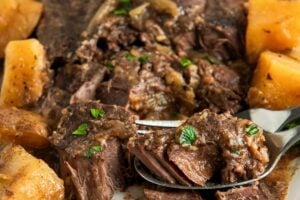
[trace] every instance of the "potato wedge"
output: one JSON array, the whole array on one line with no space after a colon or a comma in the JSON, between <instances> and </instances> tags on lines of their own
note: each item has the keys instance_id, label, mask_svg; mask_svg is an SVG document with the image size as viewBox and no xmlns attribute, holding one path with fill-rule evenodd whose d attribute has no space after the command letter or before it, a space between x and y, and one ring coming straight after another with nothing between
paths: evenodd
<instances>
[{"instance_id":1,"label":"potato wedge","mask_svg":"<svg viewBox=\"0 0 300 200\"><path fill-rule=\"evenodd\" d=\"M261 107L273 109L283 109L292 107L300 105L300 62L287 56L280 54L267 51L261 54L256 71L255 70L254 75L251 87L248 93L248 100L251 107Z\"/></svg>"},{"instance_id":2,"label":"potato wedge","mask_svg":"<svg viewBox=\"0 0 300 200\"><path fill-rule=\"evenodd\" d=\"M64 199L64 189L63 182L47 164L43 161L34 157L25 151L21 146L15 145L5 144L7 145L0 144L0 200L60 200Z\"/></svg>"},{"instance_id":3,"label":"potato wedge","mask_svg":"<svg viewBox=\"0 0 300 200\"><path fill-rule=\"evenodd\" d=\"M47 139L48 135L47 125L43 118L37 114L27 111L19 109L13 107L11 108L0 108L0 135L2 138L6 138L13 141L26 147L35 148L43 148L47 147L49 143Z\"/></svg>"},{"instance_id":4,"label":"potato wedge","mask_svg":"<svg viewBox=\"0 0 300 200\"><path fill-rule=\"evenodd\" d=\"M31 40L13 41L9 43L6 49L5 67L1 91L0 98L0 104L3 106L11 106L22 107L26 105L31 104L35 102L39 99L42 94L45 85L49 82L48 65L45 58L45 52L43 46L35 39L29 39Z\"/></svg>"},{"instance_id":5,"label":"potato wedge","mask_svg":"<svg viewBox=\"0 0 300 200\"><path fill-rule=\"evenodd\" d=\"M300 1L267 0L250 0L249 3L248 26L247 27L246 42L247 56L250 63L255 63L258 58L260 53L266 50L277 52L281 52L289 50L300 45L300 11Z\"/></svg>"},{"instance_id":6,"label":"potato wedge","mask_svg":"<svg viewBox=\"0 0 300 200\"><path fill-rule=\"evenodd\" d=\"M286 55L292 58L298 60L296 61L300 61L300 46L298 46L294 48L287 52L286 51Z\"/></svg>"},{"instance_id":7,"label":"potato wedge","mask_svg":"<svg viewBox=\"0 0 300 200\"><path fill-rule=\"evenodd\" d=\"M37 24L42 12L42 5L40 2L33 0L1 0L0 3L0 58L4 56L4 50L9 41L14 40L26 39L30 35Z\"/></svg>"}]
</instances>

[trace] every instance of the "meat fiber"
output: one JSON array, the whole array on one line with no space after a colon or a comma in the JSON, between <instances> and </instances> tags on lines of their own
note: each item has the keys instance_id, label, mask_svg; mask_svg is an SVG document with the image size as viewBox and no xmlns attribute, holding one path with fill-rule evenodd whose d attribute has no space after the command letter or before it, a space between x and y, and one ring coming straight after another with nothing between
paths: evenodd
<instances>
[{"instance_id":1,"label":"meat fiber","mask_svg":"<svg viewBox=\"0 0 300 200\"><path fill-rule=\"evenodd\" d=\"M204 186L207 181L214 177L221 177L219 181L224 183L250 179L256 177L263 172L266 167L269 160L266 147L264 143L264 137L260 128L257 128L255 134L251 135L247 132L248 125L253 125L251 121L234 117L227 113L223 114L217 114L207 110L195 114L191 117L182 125L176 129L172 129L156 131L145 135L131 137L128 143L128 147L129 151L139 158L157 177L172 184L176 182L187 185L191 185L191 182L197 185ZM183 132L188 127L192 127L195 140L190 144L181 143L181 139Z\"/></svg>"},{"instance_id":2,"label":"meat fiber","mask_svg":"<svg viewBox=\"0 0 300 200\"><path fill-rule=\"evenodd\" d=\"M122 142L125 142L130 136L135 134L135 128L133 123L136 118L134 115L122 108L114 106L103 105L97 102L87 102L85 103L77 103L67 107L64 111L57 129L54 133L51 138L52 143L58 151L60 156L60 164L62 176L68 189L73 188L77 198L82 200L91 199L104 200L111 199L116 189L122 190L125 186L126 164L125 151L122 146ZM71 134L83 123L87 123L86 135L78 136ZM91 114L90 109L99 109L103 110L103 116L96 119ZM95 145L100 145L99 150L87 156L87 152ZM69 194L71 194L72 189Z\"/></svg>"}]
</instances>

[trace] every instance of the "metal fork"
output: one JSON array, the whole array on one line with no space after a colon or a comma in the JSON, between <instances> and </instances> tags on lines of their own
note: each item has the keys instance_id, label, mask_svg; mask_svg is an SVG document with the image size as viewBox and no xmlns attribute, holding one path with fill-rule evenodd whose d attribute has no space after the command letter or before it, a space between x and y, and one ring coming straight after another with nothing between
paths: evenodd
<instances>
[{"instance_id":1,"label":"metal fork","mask_svg":"<svg viewBox=\"0 0 300 200\"><path fill-rule=\"evenodd\" d=\"M222 184L211 182L206 183L206 185L201 187L197 186L187 186L176 184L170 184L166 182L160 180L153 176L135 156L134 162L135 168L139 175L148 181L154 184L164 187L179 189L201 190L220 189L224 188L241 186L255 182L267 176L275 167L283 154L297 142L300 138L300 126L288 130L282 131L287 125L295 120L300 118L300 107L295 107L295 108L283 110L275 111L264 109L251 109L237 114L238 117L252 120L252 121L260 126L264 129L264 133L266 140L266 144L269 150L270 161L265 171L256 178L244 181L237 182L231 183L226 183ZM185 121L179 120L137 120L134 122L138 125L157 127L168 128L175 128L181 125ZM142 134L145 134L149 131L142 130L137 131Z\"/></svg>"}]
</instances>

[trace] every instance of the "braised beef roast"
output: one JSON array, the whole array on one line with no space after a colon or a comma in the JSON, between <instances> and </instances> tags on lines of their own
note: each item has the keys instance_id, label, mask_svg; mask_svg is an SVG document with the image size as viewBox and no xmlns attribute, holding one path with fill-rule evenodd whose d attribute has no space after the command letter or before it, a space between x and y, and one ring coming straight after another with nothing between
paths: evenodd
<instances>
[{"instance_id":1,"label":"braised beef roast","mask_svg":"<svg viewBox=\"0 0 300 200\"><path fill-rule=\"evenodd\" d=\"M104 105L97 102L82 103L74 104L63 110L63 114L57 129L50 138L53 144L59 153L61 166L61 174L64 179L67 188L73 188L78 199L111 199L115 190L124 188L125 184L126 162L125 151L122 145L130 136L135 134L136 130L133 124L136 116L127 111L123 108L115 106ZM90 109L95 109L102 114L95 118L95 112L94 115Z\"/></svg>"},{"instance_id":2,"label":"braised beef roast","mask_svg":"<svg viewBox=\"0 0 300 200\"><path fill-rule=\"evenodd\" d=\"M244 40L246 21L245 0L176 0L152 1L136 0L132 1L106 0L75 0L69 1L43 0L45 7L43 17L37 30L37 37L45 45L50 62L55 71L53 83L36 107L37 111L47 118L50 129L54 130L50 140L59 155L60 163L60 175L64 179L68 198L96 200L111 199L115 191L124 189L129 181L141 184L141 180L130 179L135 174L132 170L128 176L128 168L132 167L131 159L134 154L158 177L170 183L178 183L186 185L203 185L212 178L222 182L232 182L255 177L264 170L269 160L261 129L257 127L258 132L254 134L247 133L248 127L254 125L249 121L236 118L230 115L246 108L245 99L252 69L241 61L244 57ZM217 199L272 199L266 186L260 185L231 189L227 191L218 191L215 195ZM134 123L136 118L149 119L187 119L186 123L176 129L155 130L150 134L138 135ZM146 187L144 191L146 199L190 199L201 200L203 195L197 192L179 191L150 187ZM186 137L182 132L194 133ZM213 198L210 192L208 200Z\"/></svg>"},{"instance_id":3,"label":"braised beef roast","mask_svg":"<svg viewBox=\"0 0 300 200\"><path fill-rule=\"evenodd\" d=\"M216 174L219 174L222 182L232 182L254 178L264 171L269 160L268 156L267 149L264 143L265 140L261 129L248 120L233 117L228 113L218 115L208 110L195 114L191 117L181 126L176 129L164 131L158 131L144 135L138 135L131 137L128 146L129 151L136 155L151 171L160 178L170 183L177 182L188 185L191 183L202 186ZM255 134L246 131L251 126L256 127ZM192 141L182 141L186 138L192 138ZM167 161L169 165L172 170L165 166ZM186 184L186 177L190 182Z\"/></svg>"},{"instance_id":4,"label":"braised beef roast","mask_svg":"<svg viewBox=\"0 0 300 200\"><path fill-rule=\"evenodd\" d=\"M215 195L218 200L243 200L247 199L252 200L274 200L276 199L274 195L270 192L268 188L265 184L262 183L258 185L257 184L250 186L249 186L238 188L229 189L229 190L224 192L218 191L217 191Z\"/></svg>"},{"instance_id":5,"label":"braised beef roast","mask_svg":"<svg viewBox=\"0 0 300 200\"><path fill-rule=\"evenodd\" d=\"M199 193L191 191L186 191L180 190L178 191L166 190L159 188L145 188L144 191L144 193L147 199L150 200L166 200L164 199L173 200L201 200L203 199L200 195Z\"/></svg>"}]
</instances>

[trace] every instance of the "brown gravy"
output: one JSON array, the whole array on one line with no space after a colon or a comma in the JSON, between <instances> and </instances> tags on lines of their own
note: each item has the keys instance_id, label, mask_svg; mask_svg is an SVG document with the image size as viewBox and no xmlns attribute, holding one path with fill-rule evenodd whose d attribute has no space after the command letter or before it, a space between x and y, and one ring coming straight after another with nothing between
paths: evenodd
<instances>
[{"instance_id":1,"label":"brown gravy","mask_svg":"<svg viewBox=\"0 0 300 200\"><path fill-rule=\"evenodd\" d=\"M272 173L263 180L269 187L272 193L275 195L276 199L280 200L284 200L286 197L288 191L289 183L296 169L295 166L292 165L292 161L298 157L300 157L300 147L296 146L288 151L281 159L279 163L276 167Z\"/></svg>"}]
</instances>

